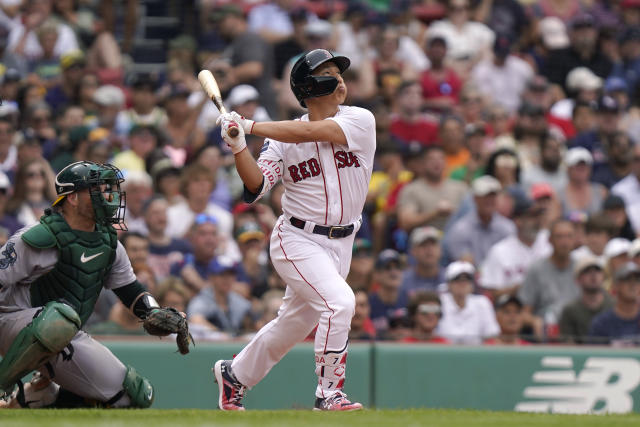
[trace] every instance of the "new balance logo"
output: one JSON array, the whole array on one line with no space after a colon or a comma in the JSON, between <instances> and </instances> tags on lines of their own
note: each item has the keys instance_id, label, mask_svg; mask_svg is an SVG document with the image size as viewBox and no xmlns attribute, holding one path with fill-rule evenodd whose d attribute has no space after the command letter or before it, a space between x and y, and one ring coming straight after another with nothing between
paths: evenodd
<instances>
[{"instance_id":1,"label":"new balance logo","mask_svg":"<svg viewBox=\"0 0 640 427\"><path fill-rule=\"evenodd\" d=\"M84 251L81 255L80 260L83 263L85 263L90 261L98 257L104 253L102 252L100 252L96 254L86 257Z\"/></svg>"},{"instance_id":2,"label":"new balance logo","mask_svg":"<svg viewBox=\"0 0 640 427\"><path fill-rule=\"evenodd\" d=\"M640 384L640 362L632 358L615 358L591 357L587 359L582 369L578 372L573 366L573 361L571 357L544 357L541 362L542 367L550 369L535 372L532 379L536 385L525 388L523 394L528 400L517 404L514 410L525 412L576 413L625 413L633 410L633 399L631 394Z\"/></svg>"}]
</instances>

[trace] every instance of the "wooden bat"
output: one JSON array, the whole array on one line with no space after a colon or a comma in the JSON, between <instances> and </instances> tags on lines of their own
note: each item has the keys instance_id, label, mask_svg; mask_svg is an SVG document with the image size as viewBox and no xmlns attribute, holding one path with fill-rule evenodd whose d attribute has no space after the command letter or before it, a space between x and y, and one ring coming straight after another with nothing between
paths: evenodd
<instances>
[{"instance_id":1,"label":"wooden bat","mask_svg":"<svg viewBox=\"0 0 640 427\"><path fill-rule=\"evenodd\" d=\"M225 114L228 112L222 102L221 94L217 83L212 73L208 70L201 70L198 75L198 79L202 87L209 97L219 110L221 114ZM228 130L229 137L230 135L233 138L237 136L239 132L238 127L233 127Z\"/></svg>"}]
</instances>

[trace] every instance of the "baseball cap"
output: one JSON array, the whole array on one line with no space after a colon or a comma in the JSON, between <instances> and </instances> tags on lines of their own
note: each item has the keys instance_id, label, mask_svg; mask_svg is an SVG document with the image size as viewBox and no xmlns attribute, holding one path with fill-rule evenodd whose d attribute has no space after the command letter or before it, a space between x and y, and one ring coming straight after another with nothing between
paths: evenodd
<instances>
[{"instance_id":1,"label":"baseball cap","mask_svg":"<svg viewBox=\"0 0 640 427\"><path fill-rule=\"evenodd\" d=\"M1 81L2 83L15 82L20 81L21 77L19 72L17 69L13 68L7 68L2 75Z\"/></svg>"},{"instance_id":2,"label":"baseball cap","mask_svg":"<svg viewBox=\"0 0 640 427\"><path fill-rule=\"evenodd\" d=\"M599 90L602 86L602 79L586 67L576 67L567 74L566 83L567 88L575 92L582 90Z\"/></svg>"},{"instance_id":3,"label":"baseball cap","mask_svg":"<svg viewBox=\"0 0 640 427\"><path fill-rule=\"evenodd\" d=\"M471 263L464 261L454 261L448 265L445 271L445 280L448 282L452 281L464 274L469 276L473 277L476 271L474 267Z\"/></svg>"},{"instance_id":4,"label":"baseball cap","mask_svg":"<svg viewBox=\"0 0 640 427\"><path fill-rule=\"evenodd\" d=\"M539 30L544 46L549 49L561 49L569 46L570 42L565 24L560 18L553 16L547 16L539 22Z\"/></svg>"},{"instance_id":5,"label":"baseball cap","mask_svg":"<svg viewBox=\"0 0 640 427\"><path fill-rule=\"evenodd\" d=\"M233 16L244 17L244 12L238 5L234 4L225 4L213 10L209 16L212 23L213 22L218 22L228 16Z\"/></svg>"},{"instance_id":6,"label":"baseball cap","mask_svg":"<svg viewBox=\"0 0 640 427\"><path fill-rule=\"evenodd\" d=\"M565 156L565 161L566 165L570 167L576 165L581 162L583 162L591 166L593 162L593 158L591 154L586 148L582 147L575 147L568 150Z\"/></svg>"},{"instance_id":7,"label":"baseball cap","mask_svg":"<svg viewBox=\"0 0 640 427\"><path fill-rule=\"evenodd\" d=\"M442 236L442 232L438 229L432 226L422 226L414 229L410 234L409 243L411 247L422 244L428 240L433 240L439 242Z\"/></svg>"},{"instance_id":8,"label":"baseball cap","mask_svg":"<svg viewBox=\"0 0 640 427\"><path fill-rule=\"evenodd\" d=\"M205 213L202 213L195 216L194 221L194 226L197 226L205 224L212 224L216 225L218 224L218 220L214 217Z\"/></svg>"},{"instance_id":9,"label":"baseball cap","mask_svg":"<svg viewBox=\"0 0 640 427\"><path fill-rule=\"evenodd\" d=\"M147 89L151 91L157 90L158 86L158 79L156 75L151 73L138 73L133 76L130 81L130 86L134 89L138 90L143 89Z\"/></svg>"},{"instance_id":10,"label":"baseball cap","mask_svg":"<svg viewBox=\"0 0 640 427\"><path fill-rule=\"evenodd\" d=\"M174 84L170 86L169 92L167 95L166 99L179 98L188 98L191 93L187 87L181 84Z\"/></svg>"},{"instance_id":11,"label":"baseball cap","mask_svg":"<svg viewBox=\"0 0 640 427\"><path fill-rule=\"evenodd\" d=\"M588 268L592 267L596 267L600 269L600 270L604 270L604 266L602 261L599 258L592 255L584 255L576 260L573 271L575 276L579 276L582 272Z\"/></svg>"},{"instance_id":12,"label":"baseball cap","mask_svg":"<svg viewBox=\"0 0 640 427\"><path fill-rule=\"evenodd\" d=\"M308 22L305 26L304 31L305 35L313 37L322 38L326 38L330 36L332 31L332 26L329 22L325 20L318 19Z\"/></svg>"},{"instance_id":13,"label":"baseball cap","mask_svg":"<svg viewBox=\"0 0 640 427\"><path fill-rule=\"evenodd\" d=\"M242 105L250 101L257 101L259 98L259 94L257 90L252 86L245 84L240 85L236 86L231 90L227 99L227 104L231 107Z\"/></svg>"},{"instance_id":14,"label":"baseball cap","mask_svg":"<svg viewBox=\"0 0 640 427\"><path fill-rule=\"evenodd\" d=\"M258 223L252 222L246 222L239 227L236 231L235 236L236 240L240 243L245 243L253 239L260 240L260 241L264 239L265 235Z\"/></svg>"},{"instance_id":15,"label":"baseball cap","mask_svg":"<svg viewBox=\"0 0 640 427\"><path fill-rule=\"evenodd\" d=\"M385 249L379 253L378 257L375 264L375 269L383 269L392 263L396 263L397 265L401 265L402 263L401 257L399 253L393 249Z\"/></svg>"},{"instance_id":16,"label":"baseball cap","mask_svg":"<svg viewBox=\"0 0 640 427\"><path fill-rule=\"evenodd\" d=\"M631 247L631 242L624 238L612 238L606 245L603 254L607 260L624 254L628 254L629 250Z\"/></svg>"},{"instance_id":17,"label":"baseball cap","mask_svg":"<svg viewBox=\"0 0 640 427\"><path fill-rule=\"evenodd\" d=\"M495 304L494 303L495 310L498 310L508 305L509 304L516 304L519 308L523 308L523 303L521 301L517 296L508 294L504 294L502 295L496 299Z\"/></svg>"},{"instance_id":18,"label":"baseball cap","mask_svg":"<svg viewBox=\"0 0 640 427\"><path fill-rule=\"evenodd\" d=\"M511 216L516 217L522 216L529 213L534 205L532 199L522 190L515 186L508 189L509 194L513 200L513 208Z\"/></svg>"},{"instance_id":19,"label":"baseball cap","mask_svg":"<svg viewBox=\"0 0 640 427\"><path fill-rule=\"evenodd\" d=\"M610 113L618 113L620 110L620 106L616 99L608 95L604 95L598 100L598 104L597 111L603 113L601 112Z\"/></svg>"},{"instance_id":20,"label":"baseball cap","mask_svg":"<svg viewBox=\"0 0 640 427\"><path fill-rule=\"evenodd\" d=\"M119 87L112 85L104 85L95 90L93 96L93 100L98 104L104 106L116 106L120 107L124 106L125 102L125 96L123 92Z\"/></svg>"},{"instance_id":21,"label":"baseball cap","mask_svg":"<svg viewBox=\"0 0 640 427\"><path fill-rule=\"evenodd\" d=\"M91 130L90 131L88 135L89 142L107 141L109 136L109 132L106 128L98 127Z\"/></svg>"},{"instance_id":22,"label":"baseball cap","mask_svg":"<svg viewBox=\"0 0 640 427\"><path fill-rule=\"evenodd\" d=\"M69 140L70 144L74 147L78 144L83 141L87 141L89 136L90 129L86 126L77 126L72 128L69 132Z\"/></svg>"},{"instance_id":23,"label":"baseball cap","mask_svg":"<svg viewBox=\"0 0 640 427\"><path fill-rule=\"evenodd\" d=\"M596 22L592 14L586 13L580 13L570 20L569 24L569 28L573 29L586 28L592 28L596 27Z\"/></svg>"},{"instance_id":24,"label":"baseball cap","mask_svg":"<svg viewBox=\"0 0 640 427\"><path fill-rule=\"evenodd\" d=\"M633 276L638 276L640 279L640 267L634 262L627 262L620 267L614 272L613 276L614 280L618 281L627 279Z\"/></svg>"},{"instance_id":25,"label":"baseball cap","mask_svg":"<svg viewBox=\"0 0 640 427\"><path fill-rule=\"evenodd\" d=\"M66 70L75 66L80 67L84 67L86 63L85 57L84 53L80 50L73 50L63 54L60 58L60 65L62 70Z\"/></svg>"},{"instance_id":26,"label":"baseball cap","mask_svg":"<svg viewBox=\"0 0 640 427\"><path fill-rule=\"evenodd\" d=\"M498 35L495 39L493 47L493 51L496 56L504 58L508 55L511 49L512 42L507 36L503 35Z\"/></svg>"},{"instance_id":27,"label":"baseball cap","mask_svg":"<svg viewBox=\"0 0 640 427\"><path fill-rule=\"evenodd\" d=\"M631 242L631 245L628 252L628 257L633 258L639 255L640 255L640 238L637 238Z\"/></svg>"},{"instance_id":28,"label":"baseball cap","mask_svg":"<svg viewBox=\"0 0 640 427\"><path fill-rule=\"evenodd\" d=\"M492 176L488 175L484 175L472 181L472 192L475 196L480 197L486 196L493 193L498 193L502 188L500 183L497 179Z\"/></svg>"},{"instance_id":29,"label":"baseball cap","mask_svg":"<svg viewBox=\"0 0 640 427\"><path fill-rule=\"evenodd\" d=\"M606 79L604 86L604 92L609 93L619 91L624 91L624 92L628 91L628 85L625 79L618 77L613 76Z\"/></svg>"},{"instance_id":30,"label":"baseball cap","mask_svg":"<svg viewBox=\"0 0 640 427\"><path fill-rule=\"evenodd\" d=\"M546 182L538 182L540 183L533 184L530 189L531 198L534 200L539 200L545 198L550 198L554 196L554 191L550 184Z\"/></svg>"},{"instance_id":31,"label":"baseball cap","mask_svg":"<svg viewBox=\"0 0 640 427\"><path fill-rule=\"evenodd\" d=\"M439 43L446 47L447 43L446 39L442 36L438 35L433 35L429 37L428 36L427 43L426 41L428 47L434 46L432 44Z\"/></svg>"},{"instance_id":32,"label":"baseball cap","mask_svg":"<svg viewBox=\"0 0 640 427\"><path fill-rule=\"evenodd\" d=\"M623 198L617 195L613 194L609 194L603 202L602 207L603 210L621 209L625 209L626 206Z\"/></svg>"},{"instance_id":33,"label":"baseball cap","mask_svg":"<svg viewBox=\"0 0 640 427\"><path fill-rule=\"evenodd\" d=\"M208 275L217 275L222 274L226 272L231 272L236 273L237 271L235 264L232 261L225 257L218 257L209 262L207 267L207 271Z\"/></svg>"}]
</instances>

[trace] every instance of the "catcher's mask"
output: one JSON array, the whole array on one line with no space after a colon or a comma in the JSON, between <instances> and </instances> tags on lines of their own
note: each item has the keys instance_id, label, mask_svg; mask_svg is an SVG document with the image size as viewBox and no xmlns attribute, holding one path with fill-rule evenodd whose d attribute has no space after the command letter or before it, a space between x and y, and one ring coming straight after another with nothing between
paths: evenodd
<instances>
[{"instance_id":1,"label":"catcher's mask","mask_svg":"<svg viewBox=\"0 0 640 427\"><path fill-rule=\"evenodd\" d=\"M126 204L126 194L121 189L121 184L124 180L122 173L117 167L109 164L99 164L87 161L79 161L69 165L59 172L55 179L56 192L58 197L52 206L55 206L62 202L67 195L86 188L89 192L96 223L104 225L112 225L116 228L125 231L127 230L124 219Z\"/></svg>"}]
</instances>

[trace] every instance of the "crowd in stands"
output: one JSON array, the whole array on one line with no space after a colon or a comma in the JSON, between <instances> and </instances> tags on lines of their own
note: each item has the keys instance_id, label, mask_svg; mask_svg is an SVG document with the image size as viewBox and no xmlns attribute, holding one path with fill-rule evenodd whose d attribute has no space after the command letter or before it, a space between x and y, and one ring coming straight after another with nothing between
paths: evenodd
<instances>
[{"instance_id":1,"label":"crowd in stands","mask_svg":"<svg viewBox=\"0 0 640 427\"><path fill-rule=\"evenodd\" d=\"M228 108L256 121L293 119L305 113L289 89L290 67L303 51L322 47L350 57L352 66L343 74L349 91L346 103L370 109L376 117L377 143L376 162L347 280L356 295L356 310L351 327L351 339L450 344L523 345L546 343L640 345L640 0L320 0L168 1L167 14L180 18L180 34L165 40L166 62L142 72L133 52L146 1L44 0L0 0L0 244L21 227L33 225L55 199L54 175L71 162L83 160L115 164L125 176L127 229L119 234L137 276L160 303L186 311L195 340L246 339L275 317L286 287L268 260L269 235L281 211L282 185L276 185L265 199L251 206L242 202L243 185L234 169L232 155L214 122L219 112L203 93L195 75L205 67L215 74ZM109 292L103 290L86 330L93 334L143 334L139 321ZM258 157L264 141L248 135L248 148Z\"/></svg>"}]
</instances>

